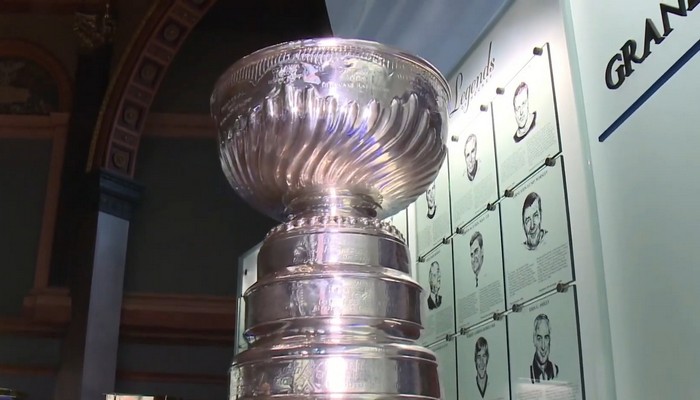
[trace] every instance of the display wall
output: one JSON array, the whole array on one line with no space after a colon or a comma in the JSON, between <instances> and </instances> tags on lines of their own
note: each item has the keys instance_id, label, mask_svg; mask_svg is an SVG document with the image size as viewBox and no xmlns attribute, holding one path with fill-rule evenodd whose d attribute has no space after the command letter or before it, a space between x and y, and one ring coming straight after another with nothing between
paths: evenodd
<instances>
[{"instance_id":1,"label":"display wall","mask_svg":"<svg viewBox=\"0 0 700 400\"><path fill-rule=\"evenodd\" d=\"M595 182L607 287L614 372L618 399L696 399L700 388L697 372L700 368L700 347L696 344L700 326L694 312L700 299L696 285L700 280L698 214L694 199L700 194L700 181L695 176L700 167L698 126L700 118L694 110L700 83L697 77L700 72L699 48L700 7L696 1L675 0L609 1L570 1L567 13L572 53L577 60L579 111L590 142L591 167Z\"/></svg>"},{"instance_id":2,"label":"display wall","mask_svg":"<svg viewBox=\"0 0 700 400\"><path fill-rule=\"evenodd\" d=\"M597 399L614 398L609 326L592 180L585 134L579 127L561 5L560 1L515 2L449 77L454 101L450 111L449 156L433 186L415 202L415 223L416 277L424 290L422 343L436 352L441 364L444 399Z\"/></svg>"},{"instance_id":3,"label":"display wall","mask_svg":"<svg viewBox=\"0 0 700 400\"><path fill-rule=\"evenodd\" d=\"M470 51L458 68L447 76L452 92L447 158L434 184L410 207L390 220L405 233L414 263L413 275L423 288L422 315L424 331L419 342L433 350L439 359L444 399L613 399L616 393L608 301L595 192L585 120L580 114L576 67L569 61L571 38L565 32L569 2L553 0L536 0L513 3Z\"/></svg>"}]
</instances>

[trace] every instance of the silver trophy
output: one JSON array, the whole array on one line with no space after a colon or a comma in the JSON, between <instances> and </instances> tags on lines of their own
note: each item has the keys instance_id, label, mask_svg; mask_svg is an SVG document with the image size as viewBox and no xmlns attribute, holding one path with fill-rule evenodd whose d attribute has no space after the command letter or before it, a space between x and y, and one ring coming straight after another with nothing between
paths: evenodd
<instances>
[{"instance_id":1,"label":"silver trophy","mask_svg":"<svg viewBox=\"0 0 700 400\"><path fill-rule=\"evenodd\" d=\"M282 222L266 236L258 257L258 281L245 292L247 350L237 355L231 368L231 399L440 399L441 395L435 354L415 343L420 334L421 287L410 277L410 258L401 232L383 220L412 203L434 180L446 155L448 84L438 70L420 58L372 42L331 38L284 43L262 49L236 62L217 81L211 99L211 111L219 131L220 161L231 186L256 209Z\"/></svg>"}]
</instances>

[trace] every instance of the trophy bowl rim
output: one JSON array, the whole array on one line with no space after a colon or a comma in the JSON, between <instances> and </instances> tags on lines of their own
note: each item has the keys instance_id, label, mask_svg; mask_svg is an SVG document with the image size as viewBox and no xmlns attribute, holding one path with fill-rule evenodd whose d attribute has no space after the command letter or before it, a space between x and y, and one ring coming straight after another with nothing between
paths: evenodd
<instances>
[{"instance_id":1,"label":"trophy bowl rim","mask_svg":"<svg viewBox=\"0 0 700 400\"><path fill-rule=\"evenodd\" d=\"M416 67L430 72L441 86L444 92L446 104L451 104L452 96L448 81L442 72L433 64L425 58L412 54L393 46L370 40L335 37L322 37L288 41L275 44L259 49L242 57L226 68L216 81L212 90L211 101L212 106L216 93L224 84L227 78L234 74L234 72L265 58L286 50L292 52L310 48L320 49L325 48L354 47L359 50L372 50L387 58L399 59ZM214 114L214 110L210 111Z\"/></svg>"},{"instance_id":2,"label":"trophy bowl rim","mask_svg":"<svg viewBox=\"0 0 700 400\"><path fill-rule=\"evenodd\" d=\"M433 180L444 161L447 150L447 129L452 94L446 77L432 64L424 58L385 44L369 40L332 37L322 37L288 41L267 46L242 57L227 68L216 81L210 99L210 113L214 120L221 144L230 132L226 133L226 125L231 123L229 117L243 111L239 110L227 116L224 110L232 111L238 94L251 90L258 97L265 93L263 89L268 83L259 81L273 67L285 64L307 63L323 65L341 60L352 60L356 58L376 64L385 70L399 73L395 79L406 80L407 76L423 76L423 82L431 87L431 92L437 103L437 110L443 117L445 126L441 129L440 136L441 149L435 153L436 169ZM316 193L316 197L329 198L326 186L304 188L306 198L292 188L287 188L283 197L266 199L258 194L253 184L230 177L231 166L225 165L224 158L233 155L220 144L219 153L225 175L236 192L255 209L278 221L288 220L291 215L299 216L304 205L314 199L308 199L309 195ZM336 187L336 191L349 190L351 195L344 202L353 202L350 206L355 209L374 209L368 213L361 211L362 215L374 216L381 219L389 217L414 201L422 192L407 197L398 202L391 201L389 208L380 206L383 193L374 193L371 187L354 188ZM244 101L242 107L249 107L248 101ZM335 191L331 197L338 197Z\"/></svg>"}]
</instances>

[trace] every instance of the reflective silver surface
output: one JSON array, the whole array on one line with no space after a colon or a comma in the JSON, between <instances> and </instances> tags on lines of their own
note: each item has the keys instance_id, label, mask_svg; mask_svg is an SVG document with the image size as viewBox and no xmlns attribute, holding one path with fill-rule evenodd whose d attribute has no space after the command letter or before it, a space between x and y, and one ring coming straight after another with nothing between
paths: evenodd
<instances>
[{"instance_id":1,"label":"reflective silver surface","mask_svg":"<svg viewBox=\"0 0 700 400\"><path fill-rule=\"evenodd\" d=\"M235 191L261 211L284 222L267 235L258 256L258 281L246 291L246 339L251 347L237 355L231 368L231 399L440 399L436 359L432 352L413 343L420 333L420 286L410 278L410 260L403 236L391 225L381 221L414 201L435 178L446 155L448 89L444 78L425 61L375 43L354 40L322 39L287 43L260 50L232 65L218 81L211 99L212 113L219 129L221 166Z\"/></svg>"},{"instance_id":2,"label":"reflective silver surface","mask_svg":"<svg viewBox=\"0 0 700 400\"><path fill-rule=\"evenodd\" d=\"M274 229L265 240L258 256L258 277L261 278L281 267L306 264L359 265L381 266L409 273L409 254L402 235L392 226L384 221L378 224L375 218L350 218L334 216L326 218L299 218L290 223L280 225ZM336 234L342 230L343 235Z\"/></svg>"},{"instance_id":3,"label":"reflective silver surface","mask_svg":"<svg viewBox=\"0 0 700 400\"><path fill-rule=\"evenodd\" d=\"M241 399L264 398L310 399L398 399L400 394L400 399L440 399L436 360L433 353L423 348L406 344L386 343L372 343L355 339L353 343L330 339L323 342L306 343L302 338L290 342L248 351L240 356L238 367L232 370L231 387Z\"/></svg>"},{"instance_id":4,"label":"reflective silver surface","mask_svg":"<svg viewBox=\"0 0 700 400\"><path fill-rule=\"evenodd\" d=\"M419 338L420 322L420 286L404 277L391 277L393 273L384 271L375 267L367 268L345 268L339 272L320 268L297 270L285 275L259 281L246 293L247 304L246 313L246 336L253 338L276 332L282 329L286 332L327 333L329 325L334 325L333 333L342 333L349 327L354 330L359 326L369 326L382 331L388 335L414 339ZM283 307L270 306L269 299L290 299Z\"/></svg>"},{"instance_id":5,"label":"reflective silver surface","mask_svg":"<svg viewBox=\"0 0 700 400\"><path fill-rule=\"evenodd\" d=\"M412 203L435 178L446 154L448 86L441 74L426 62L416 57L371 42L330 38L285 43L260 50L236 62L218 80L211 98L211 111L219 130L221 163L228 180L239 194L264 213L278 219L284 219L291 213L302 213L310 208L351 207L376 212L379 220L390 216Z\"/></svg>"}]
</instances>

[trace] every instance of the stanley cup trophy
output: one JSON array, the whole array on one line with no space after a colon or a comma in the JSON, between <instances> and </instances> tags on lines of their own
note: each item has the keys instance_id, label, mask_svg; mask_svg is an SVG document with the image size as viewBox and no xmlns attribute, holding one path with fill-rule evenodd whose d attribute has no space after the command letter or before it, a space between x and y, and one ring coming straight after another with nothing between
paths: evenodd
<instances>
[{"instance_id":1,"label":"stanley cup trophy","mask_svg":"<svg viewBox=\"0 0 700 400\"><path fill-rule=\"evenodd\" d=\"M421 328L421 288L410 276L410 257L401 232L382 220L405 208L424 192L435 178L446 155L448 87L443 75L424 60L373 42L330 38L286 43L262 49L234 63L217 82L211 98L211 111L219 131L220 160L225 174L236 192L260 211L283 222L267 235L259 252L257 282L246 291L246 338L250 348L236 356L230 371L231 387L230 399L368 399L441 399L436 358L431 351L416 344Z\"/></svg>"}]
</instances>

